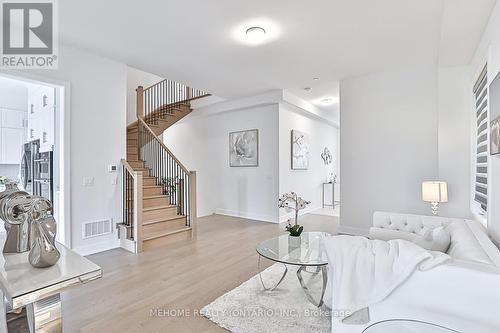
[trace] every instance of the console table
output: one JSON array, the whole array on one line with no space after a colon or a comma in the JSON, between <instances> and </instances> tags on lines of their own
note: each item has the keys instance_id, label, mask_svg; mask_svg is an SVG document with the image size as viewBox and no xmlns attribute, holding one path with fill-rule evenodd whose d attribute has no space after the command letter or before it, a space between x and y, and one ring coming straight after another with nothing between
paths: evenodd
<instances>
[{"instance_id":1,"label":"console table","mask_svg":"<svg viewBox=\"0 0 500 333\"><path fill-rule=\"evenodd\" d=\"M56 245L61 254L59 261L55 265L48 268L33 268L28 261L28 252L20 253L0 253L0 301L1 310L0 315L0 332L9 332L6 320L6 311L15 310L26 308L26 318L30 332L48 332L53 333L62 332L62 317L60 293L61 291L74 286L83 284L101 277L103 272L100 267L89 260L72 251L61 244ZM4 245L5 239L5 233L0 233L0 252Z\"/></svg>"},{"instance_id":2,"label":"console table","mask_svg":"<svg viewBox=\"0 0 500 333\"><path fill-rule=\"evenodd\" d=\"M322 207L325 208L326 206L333 207L335 206L335 193L334 189L335 187L335 183L333 182L322 183L323 186L322 189L323 190L322 195ZM328 186L326 185L331 185L332 189L332 203L331 205L325 203L325 186Z\"/></svg>"}]
</instances>

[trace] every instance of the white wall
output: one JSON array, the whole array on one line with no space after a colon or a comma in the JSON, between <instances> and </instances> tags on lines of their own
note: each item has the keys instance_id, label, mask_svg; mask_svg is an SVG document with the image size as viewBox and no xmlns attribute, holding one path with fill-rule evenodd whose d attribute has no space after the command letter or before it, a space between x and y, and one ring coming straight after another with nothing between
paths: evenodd
<instances>
[{"instance_id":1,"label":"white wall","mask_svg":"<svg viewBox=\"0 0 500 333\"><path fill-rule=\"evenodd\" d=\"M438 132L439 166L438 179L448 182L449 202L440 206L440 214L444 216L451 216L467 218L471 218L470 203L470 197L471 167L470 163L471 153L471 142L470 133L472 106L468 65L459 67L448 67L440 68L438 74L438 122Z\"/></svg>"},{"instance_id":2,"label":"white wall","mask_svg":"<svg viewBox=\"0 0 500 333\"><path fill-rule=\"evenodd\" d=\"M339 159L338 128L321 120L312 118L299 111L300 110L296 107L286 103L279 104L279 194L287 192L293 191L312 203L303 211L306 212L315 210L322 207L322 184L327 181L330 173L338 174L339 166ZM291 170L291 130L298 130L308 134L310 142L310 162L308 170ZM333 157L333 163L327 167L321 157L324 147L328 147ZM325 189L325 199L328 204L331 200L330 184ZM284 221L292 216L282 209L280 211L280 220ZM339 199L339 192L337 187L336 200Z\"/></svg>"},{"instance_id":3,"label":"white wall","mask_svg":"<svg viewBox=\"0 0 500 333\"><path fill-rule=\"evenodd\" d=\"M374 74L342 80L340 90L341 94L340 117L341 130L340 139L341 152L340 159L342 173L341 186L341 209L340 224L345 231L364 231L372 224L372 213L376 210L430 214L430 205L421 201L421 182L428 179L437 179L438 172L438 85L436 68L431 67L421 67L404 70Z\"/></svg>"},{"instance_id":4,"label":"white wall","mask_svg":"<svg viewBox=\"0 0 500 333\"><path fill-rule=\"evenodd\" d=\"M165 143L188 169L197 171L198 216L203 216L217 212L223 214L246 217L252 219L274 222L278 220L277 200L278 196L278 104L261 105L240 109L235 105L232 111L217 113L217 109L224 109L226 102L216 106L210 106L208 112L195 110L182 121L167 129L163 136ZM259 129L259 167L229 167L229 133L247 129Z\"/></svg>"},{"instance_id":5,"label":"white wall","mask_svg":"<svg viewBox=\"0 0 500 333\"><path fill-rule=\"evenodd\" d=\"M14 180L18 180L19 178L20 166L15 164L0 164L0 176L3 176L8 178L6 179Z\"/></svg>"},{"instance_id":6,"label":"white wall","mask_svg":"<svg viewBox=\"0 0 500 333\"><path fill-rule=\"evenodd\" d=\"M88 239L82 239L82 226L84 222L112 218L114 223L121 221L121 193L119 184L112 185L112 180L118 177L118 173L107 173L108 164L118 165L125 154L125 145L127 86L127 66L123 64L71 47L60 47L59 68L55 70L42 70L10 73L52 83L66 84L70 89L66 93L69 110L65 110L70 116L70 145L71 215L72 247L85 254L118 246L118 242L115 227L112 234ZM96 183L92 186L83 186L83 177L94 177Z\"/></svg>"},{"instance_id":7,"label":"white wall","mask_svg":"<svg viewBox=\"0 0 500 333\"><path fill-rule=\"evenodd\" d=\"M472 96L472 87L480 72L485 63L488 62L488 82L490 83L500 71L500 5L498 1L490 17L488 25L484 33L471 63L471 70L469 80L469 96ZM488 199L489 202L487 219L488 227L490 234L497 244L500 244L500 205L498 204L500 201L500 156L490 156L488 168L489 175L488 184L489 182L488 190L489 194ZM493 114L490 108L490 121L500 114ZM475 162L473 158L470 165L474 165ZM473 122L471 131L475 130Z\"/></svg>"},{"instance_id":8,"label":"white wall","mask_svg":"<svg viewBox=\"0 0 500 333\"><path fill-rule=\"evenodd\" d=\"M127 67L127 125L137 120L136 113L136 90L138 86L142 86L146 88L150 86L163 80L163 78L153 74L131 67Z\"/></svg>"}]
</instances>

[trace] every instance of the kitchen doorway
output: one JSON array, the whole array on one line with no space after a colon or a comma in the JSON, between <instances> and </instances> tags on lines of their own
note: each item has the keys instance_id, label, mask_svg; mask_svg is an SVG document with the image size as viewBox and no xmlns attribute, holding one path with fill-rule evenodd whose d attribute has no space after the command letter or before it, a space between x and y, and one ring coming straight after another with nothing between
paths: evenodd
<instances>
[{"instance_id":1,"label":"kitchen doorway","mask_svg":"<svg viewBox=\"0 0 500 333\"><path fill-rule=\"evenodd\" d=\"M53 214L57 222L57 229L56 240L71 248L71 235L69 213L69 174L65 165L69 166L69 154L64 153L69 144L65 138L69 138L69 133L65 128L65 86L52 83L8 75L0 74L0 192L8 179L17 182L20 189L32 194L44 197L52 201L53 205Z\"/></svg>"}]
</instances>

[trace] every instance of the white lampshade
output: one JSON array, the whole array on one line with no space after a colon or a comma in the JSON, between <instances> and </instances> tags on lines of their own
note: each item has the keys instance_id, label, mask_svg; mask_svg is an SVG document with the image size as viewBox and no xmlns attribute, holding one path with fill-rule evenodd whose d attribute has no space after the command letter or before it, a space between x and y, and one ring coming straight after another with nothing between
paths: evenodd
<instances>
[{"instance_id":1,"label":"white lampshade","mask_svg":"<svg viewBox=\"0 0 500 333\"><path fill-rule=\"evenodd\" d=\"M448 202L447 183L443 181L423 181L422 184L422 200L426 202Z\"/></svg>"}]
</instances>

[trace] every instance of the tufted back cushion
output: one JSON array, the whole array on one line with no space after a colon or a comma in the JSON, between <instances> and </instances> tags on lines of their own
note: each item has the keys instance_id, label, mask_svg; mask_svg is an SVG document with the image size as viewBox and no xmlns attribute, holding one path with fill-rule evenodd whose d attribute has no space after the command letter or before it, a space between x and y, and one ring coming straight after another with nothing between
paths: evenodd
<instances>
[{"instance_id":1,"label":"tufted back cushion","mask_svg":"<svg viewBox=\"0 0 500 333\"><path fill-rule=\"evenodd\" d=\"M397 231L401 231L414 234L419 234L426 228L432 228L440 226L446 226L452 222L461 221L466 221L462 219L447 218L441 217L429 216L406 214L402 214L382 212L375 212L373 218L373 226L377 228L387 229Z\"/></svg>"}]
</instances>

